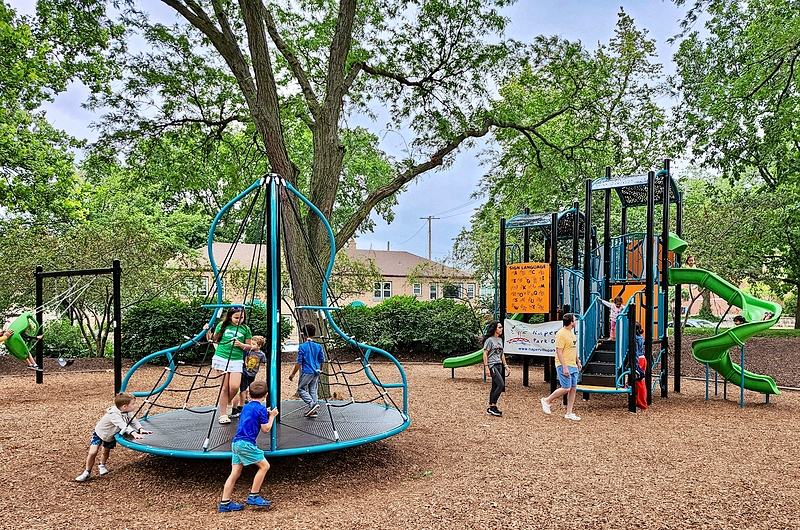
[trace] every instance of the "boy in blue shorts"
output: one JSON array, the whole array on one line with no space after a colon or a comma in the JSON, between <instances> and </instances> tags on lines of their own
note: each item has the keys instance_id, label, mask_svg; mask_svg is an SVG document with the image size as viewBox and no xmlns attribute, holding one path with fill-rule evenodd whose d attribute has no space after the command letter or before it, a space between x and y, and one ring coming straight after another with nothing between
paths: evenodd
<instances>
[{"instance_id":1,"label":"boy in blue shorts","mask_svg":"<svg viewBox=\"0 0 800 530\"><path fill-rule=\"evenodd\" d=\"M244 466L254 464L258 467L246 504L256 506L269 506L270 502L260 497L260 490L266 474L270 466L266 459L263 451L256 446L256 440L260 432L268 433L271 429L275 418L278 414L278 410L269 410L262 402L268 391L265 381L255 381L249 387L251 401L243 407L236 433L232 442L232 471L225 484L221 501L219 505L219 512L225 512L238 511L244 509L244 504L235 503L230 500L235 484L242 472Z\"/></svg>"}]
</instances>

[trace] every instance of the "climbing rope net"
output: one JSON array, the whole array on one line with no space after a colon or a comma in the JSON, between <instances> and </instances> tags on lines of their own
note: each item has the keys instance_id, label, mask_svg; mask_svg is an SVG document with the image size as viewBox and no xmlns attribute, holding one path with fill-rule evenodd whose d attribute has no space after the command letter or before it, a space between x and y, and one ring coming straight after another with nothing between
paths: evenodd
<instances>
[{"instance_id":1,"label":"climbing rope net","mask_svg":"<svg viewBox=\"0 0 800 530\"><path fill-rule=\"evenodd\" d=\"M333 248L332 230L319 210L289 184L274 174L257 182L224 207L213 223L209 235L208 255L213 275L213 287L207 294L203 305L211 315L207 328L212 330L225 308L241 306L248 316L247 322L255 335L265 335L272 340L263 350L268 360L266 369L260 369L256 378L266 381L270 394L269 402L280 409L279 424L284 429L307 434L314 438L313 445L340 442L340 425L350 422L350 408L355 416L363 417L364 409L384 417L387 413L395 415L393 422L403 429L408 425L407 406L407 385L404 371L394 357L380 349L360 343L343 330L348 328L347 321L337 322L332 315L339 308L327 305L327 298L332 296L328 281L333 265L333 255L325 268L312 252L312 264L322 286L322 304L318 306L297 306L286 296L278 298L275 286L281 284L274 271L280 269L280 238L277 224L276 203L289 204L282 211L302 228L304 216L315 214L323 220ZM180 345L156 352L137 362L124 379L122 387L150 388L133 393L143 398L137 415L146 420L162 413L179 411L196 417L204 426L203 452L209 450L219 427L215 419L226 412L219 409L224 373L212 369L211 362L216 345L208 339L204 330ZM303 324L313 323L319 332L316 341L323 347L325 362L322 367L319 388L320 414L311 421L304 417L302 402L295 394L296 386L283 384L287 370L294 368L295 352L281 347L273 323L279 321L275 314L279 306L288 307L298 334ZM250 200L244 208L244 220L217 268L213 242L215 227L224 219L223 215L234 204L250 194ZM233 272L244 278L236 304L224 303L223 281L230 281ZM146 363L166 361L155 380L152 369L135 373ZM258 234L258 243L244 245L245 234ZM384 437L368 434L361 443ZM245 270L231 271L245 261L249 261ZM311 246L309 235L302 230L304 244ZM322 431L330 434L327 440L319 440ZM248 232L246 228L254 223L256 227ZM293 260L284 259L288 268ZM301 204L308 206L301 212Z\"/></svg>"}]
</instances>

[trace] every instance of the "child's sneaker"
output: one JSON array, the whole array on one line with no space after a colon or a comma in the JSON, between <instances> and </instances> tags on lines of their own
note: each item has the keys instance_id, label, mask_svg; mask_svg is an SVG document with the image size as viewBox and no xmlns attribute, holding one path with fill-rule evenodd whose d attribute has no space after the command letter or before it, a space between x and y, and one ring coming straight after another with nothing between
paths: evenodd
<instances>
[{"instance_id":1,"label":"child's sneaker","mask_svg":"<svg viewBox=\"0 0 800 530\"><path fill-rule=\"evenodd\" d=\"M241 414L241 410L243 410L239 407L234 407L232 410L232 412L229 417L232 419L238 418Z\"/></svg>"},{"instance_id":2,"label":"child's sneaker","mask_svg":"<svg viewBox=\"0 0 800 530\"><path fill-rule=\"evenodd\" d=\"M230 424L231 422L231 418L227 415L221 415L218 420L219 424Z\"/></svg>"},{"instance_id":3,"label":"child's sneaker","mask_svg":"<svg viewBox=\"0 0 800 530\"><path fill-rule=\"evenodd\" d=\"M83 482L87 481L90 477L90 473L87 469L85 471L75 478L75 480L79 482Z\"/></svg>"},{"instance_id":4,"label":"child's sneaker","mask_svg":"<svg viewBox=\"0 0 800 530\"><path fill-rule=\"evenodd\" d=\"M236 511L241 511L245 505L229 501L225 503L220 503L219 506L218 511L221 513Z\"/></svg>"},{"instance_id":5,"label":"child's sneaker","mask_svg":"<svg viewBox=\"0 0 800 530\"><path fill-rule=\"evenodd\" d=\"M496 407L490 407L488 408L487 409L487 414L495 416L501 416L501 414L497 409L496 411Z\"/></svg>"},{"instance_id":6,"label":"child's sneaker","mask_svg":"<svg viewBox=\"0 0 800 530\"><path fill-rule=\"evenodd\" d=\"M496 407L498 406L494 406L490 408L492 408L496 416L502 416L502 411L501 411Z\"/></svg>"},{"instance_id":7,"label":"child's sneaker","mask_svg":"<svg viewBox=\"0 0 800 530\"><path fill-rule=\"evenodd\" d=\"M317 412L320 407L319 403L317 403L311 407L304 416L309 417L313 414Z\"/></svg>"},{"instance_id":8,"label":"child's sneaker","mask_svg":"<svg viewBox=\"0 0 800 530\"><path fill-rule=\"evenodd\" d=\"M552 414L551 413L551 409L550 405L546 402L545 398L541 398L540 402L544 413L548 415Z\"/></svg>"},{"instance_id":9,"label":"child's sneaker","mask_svg":"<svg viewBox=\"0 0 800 530\"><path fill-rule=\"evenodd\" d=\"M566 414L564 417L567 419L575 421L580 421L581 418L575 414L573 413L569 413L571 414Z\"/></svg>"},{"instance_id":10,"label":"child's sneaker","mask_svg":"<svg viewBox=\"0 0 800 530\"><path fill-rule=\"evenodd\" d=\"M36 371L42 371L42 367L41 369L37 364L33 364L31 365L27 365L27 368Z\"/></svg>"},{"instance_id":11,"label":"child's sneaker","mask_svg":"<svg viewBox=\"0 0 800 530\"><path fill-rule=\"evenodd\" d=\"M99 474L102 475L108 474L109 472L108 468L104 465L102 464L98 464L98 466Z\"/></svg>"},{"instance_id":12,"label":"child's sneaker","mask_svg":"<svg viewBox=\"0 0 800 530\"><path fill-rule=\"evenodd\" d=\"M255 506L259 506L263 507L270 506L270 501L264 499L259 495L255 496L249 495L246 500L246 504Z\"/></svg>"}]
</instances>

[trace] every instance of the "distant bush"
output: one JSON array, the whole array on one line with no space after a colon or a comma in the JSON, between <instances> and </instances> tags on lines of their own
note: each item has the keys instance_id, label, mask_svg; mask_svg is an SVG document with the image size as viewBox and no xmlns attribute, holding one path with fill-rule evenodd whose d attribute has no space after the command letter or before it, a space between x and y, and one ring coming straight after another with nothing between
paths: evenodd
<instances>
[{"instance_id":1,"label":"distant bush","mask_svg":"<svg viewBox=\"0 0 800 530\"><path fill-rule=\"evenodd\" d=\"M384 349L390 353L404 352L423 353L442 356L476 350L478 347L477 336L480 332L480 321L468 306L449 299L441 299L433 301L421 301L409 296L395 296L373 307L361 306L357 307L349 306L335 313L334 318L345 333L354 337L357 341Z\"/></svg>"},{"instance_id":2,"label":"distant bush","mask_svg":"<svg viewBox=\"0 0 800 530\"><path fill-rule=\"evenodd\" d=\"M122 330L124 337L122 343L123 356L138 360L155 352L186 342L186 337L194 337L203 330L203 326L211 319L214 308L202 308L202 300L184 301L177 299L155 299L150 301L142 302L129 309L124 316ZM268 319L264 308L256 306L248 310L248 322L254 335L268 336ZM213 353L205 343L187 349L181 352L181 357L191 360L205 356L210 359ZM280 338L282 343L291 332L291 324L284 319L281 323Z\"/></svg>"},{"instance_id":3,"label":"distant bush","mask_svg":"<svg viewBox=\"0 0 800 530\"><path fill-rule=\"evenodd\" d=\"M72 325L68 319L58 319L60 320L50 321L45 323L42 328L43 337L42 342L45 357L83 358L89 356L89 351L82 335L80 329L77 325Z\"/></svg>"}]
</instances>

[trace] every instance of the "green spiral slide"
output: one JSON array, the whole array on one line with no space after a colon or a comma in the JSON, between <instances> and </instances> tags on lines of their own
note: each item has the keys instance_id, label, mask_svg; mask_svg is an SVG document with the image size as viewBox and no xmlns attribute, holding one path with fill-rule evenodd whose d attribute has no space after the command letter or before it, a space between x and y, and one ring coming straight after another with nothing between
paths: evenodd
<instances>
[{"instance_id":1,"label":"green spiral slide","mask_svg":"<svg viewBox=\"0 0 800 530\"><path fill-rule=\"evenodd\" d=\"M764 394L773 394L777 395L781 393L772 378L766 375L755 374L742 369L739 365L733 363L728 350L733 347L742 346L747 339L759 332L768 329L776 323L783 309L779 304L756 298L744 292L715 274L702 269L682 267L669 269L669 284L694 284L707 289L726 300L729 304L740 308L747 323L728 329L715 336L696 340L692 344L692 353L694 358L701 363L707 363L725 379L739 386L744 376L744 388ZM767 312L772 312L772 317L766 320L761 320Z\"/></svg>"}]
</instances>

